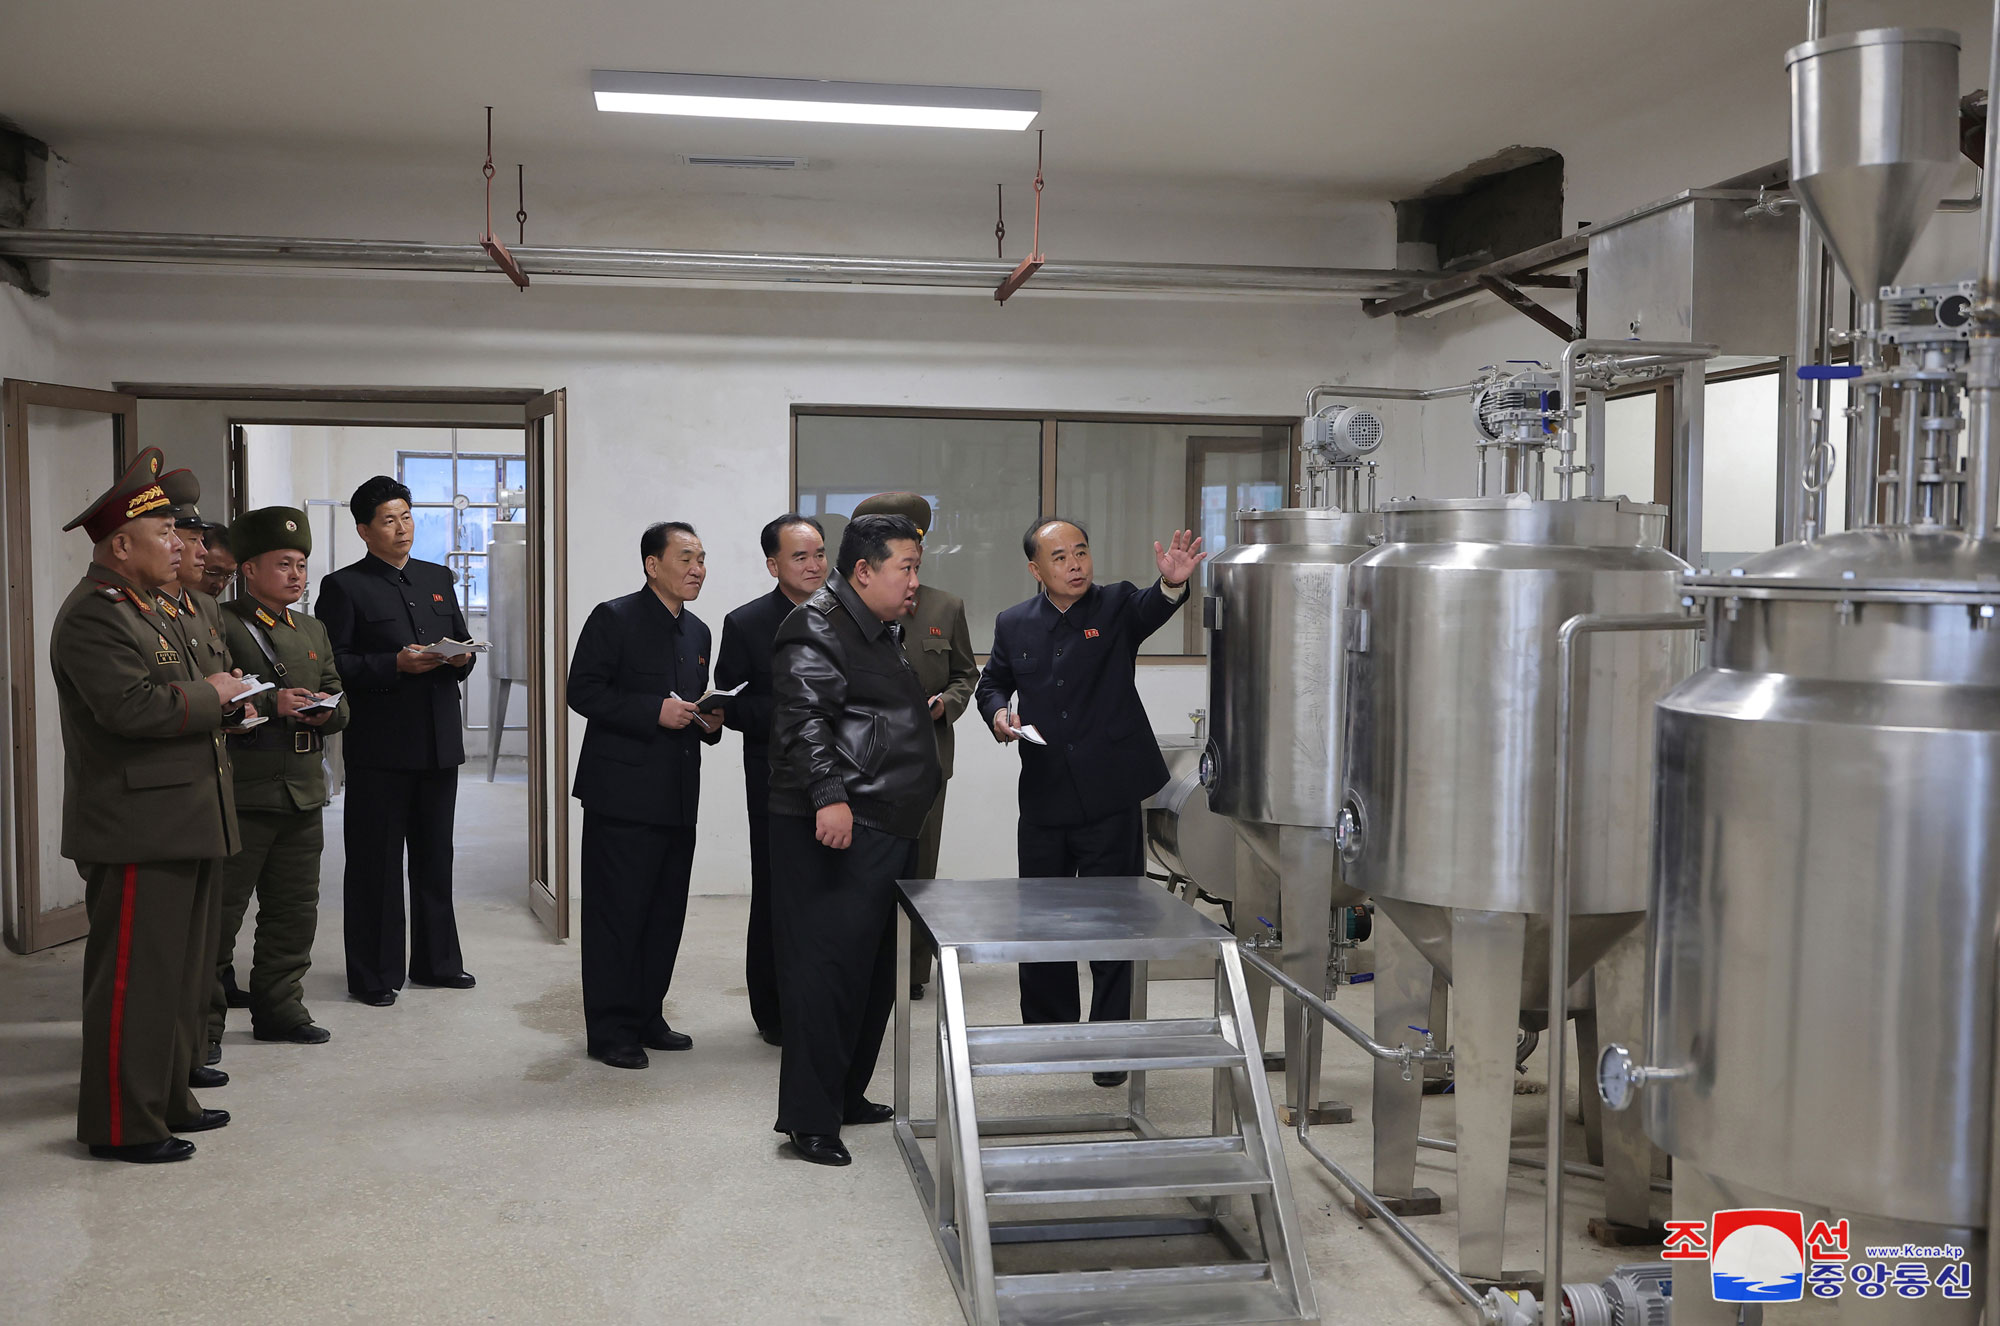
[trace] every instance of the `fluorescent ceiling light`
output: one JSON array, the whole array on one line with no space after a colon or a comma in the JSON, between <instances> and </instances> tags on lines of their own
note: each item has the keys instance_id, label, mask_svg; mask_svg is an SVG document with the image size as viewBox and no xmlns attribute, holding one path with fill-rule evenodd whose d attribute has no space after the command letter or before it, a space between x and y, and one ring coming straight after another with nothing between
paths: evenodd
<instances>
[{"instance_id":1,"label":"fluorescent ceiling light","mask_svg":"<svg viewBox=\"0 0 2000 1326\"><path fill-rule=\"evenodd\" d=\"M596 70L592 77L596 106L600 111L831 123L1025 131L1040 112L1040 92L1022 90L901 85L716 75L678 74Z\"/></svg>"}]
</instances>

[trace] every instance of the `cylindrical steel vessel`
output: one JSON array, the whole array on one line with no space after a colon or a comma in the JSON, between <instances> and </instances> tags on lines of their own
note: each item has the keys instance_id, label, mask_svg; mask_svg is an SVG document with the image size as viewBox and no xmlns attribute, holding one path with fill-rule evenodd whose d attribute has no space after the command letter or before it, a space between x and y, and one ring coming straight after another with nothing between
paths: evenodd
<instances>
[{"instance_id":1,"label":"cylindrical steel vessel","mask_svg":"<svg viewBox=\"0 0 2000 1326\"><path fill-rule=\"evenodd\" d=\"M1558 630L1578 613L1660 614L1677 608L1684 563L1662 548L1665 509L1621 500L1543 501L1518 494L1495 498L1404 501L1384 508L1385 541L1351 569L1346 778L1359 833L1346 878L1374 898L1436 966L1450 975L1453 909L1547 916L1553 887ZM1692 669L1693 645L1684 632L1591 636L1576 701L1576 766L1572 814L1573 910L1571 971L1580 977L1642 915L1646 902L1654 702ZM1546 1007L1547 931L1530 920L1523 1007Z\"/></svg>"},{"instance_id":2,"label":"cylindrical steel vessel","mask_svg":"<svg viewBox=\"0 0 2000 1326\"><path fill-rule=\"evenodd\" d=\"M1690 1071L1642 1093L1646 1129L1665 1150L1738 1196L1868 1218L1874 1243L1888 1221L1925 1225L1894 1240L1965 1243L1986 1220L1994 1027L1996 920L2000 920L2000 630L1990 614L2000 602L2000 546L1951 533L1875 529L1786 546L1749 562L1740 574L1696 582L1709 614L1711 663L1657 706L1659 766L1649 1053L1654 1065ZM1903 1319L1929 1323L1959 1319L1934 1290Z\"/></svg>"},{"instance_id":3,"label":"cylindrical steel vessel","mask_svg":"<svg viewBox=\"0 0 2000 1326\"><path fill-rule=\"evenodd\" d=\"M1343 610L1349 565L1368 551L1382 526L1379 514L1289 508L1236 515L1236 541L1210 563L1213 590L1203 612L1210 629L1208 790L1210 807L1218 814L1256 823L1332 828L1341 804L1340 758L1344 648Z\"/></svg>"}]
</instances>

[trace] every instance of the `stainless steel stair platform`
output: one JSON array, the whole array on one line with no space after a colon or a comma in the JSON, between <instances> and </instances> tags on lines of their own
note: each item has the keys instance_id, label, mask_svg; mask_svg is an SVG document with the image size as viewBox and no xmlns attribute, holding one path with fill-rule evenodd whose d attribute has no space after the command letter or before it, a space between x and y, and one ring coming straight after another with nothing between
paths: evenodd
<instances>
[{"instance_id":1,"label":"stainless steel stair platform","mask_svg":"<svg viewBox=\"0 0 2000 1326\"><path fill-rule=\"evenodd\" d=\"M1127 1322L1158 1326L1318 1322L1284 1158L1235 938L1144 877L901 882L895 1039L895 1134L970 1326L1072 1326ZM1135 963L1131 1021L1090 1024L967 1026L962 967L973 962L1128 960ZM995 1274L995 1246L1176 1235L1213 1236L1202 1262L1175 1266ZM975 1078L1129 1072L1123 1110L1023 1117L982 1117ZM911 1117L912 1054L909 935L921 934L938 953L936 1049L937 1119ZM1205 958L1216 970L1214 1017L1152 1020L1145 1017L1148 961ZM1210 1132L1194 1137L1166 1137L1144 1112L1149 1072L1201 1070L1212 1076ZM1023 1208L1053 1208L1067 1214L1004 1220L993 1217ZM1142 1213L1109 1209L1141 1202L1179 1208ZM1079 1100L1103 1100L1104 1090L1080 1083ZM921 1144L936 1140L936 1172Z\"/></svg>"}]
</instances>

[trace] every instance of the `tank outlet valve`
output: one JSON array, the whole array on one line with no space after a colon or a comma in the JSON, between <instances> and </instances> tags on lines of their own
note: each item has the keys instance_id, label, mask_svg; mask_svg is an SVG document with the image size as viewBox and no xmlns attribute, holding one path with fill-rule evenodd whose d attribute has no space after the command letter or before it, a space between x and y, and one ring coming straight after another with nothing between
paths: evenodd
<instances>
[{"instance_id":1,"label":"tank outlet valve","mask_svg":"<svg viewBox=\"0 0 2000 1326\"><path fill-rule=\"evenodd\" d=\"M1640 1089L1653 1082L1682 1080L1691 1076L1692 1070L1688 1068L1670 1069L1639 1065L1629 1050L1617 1043L1605 1046L1599 1057L1597 1069L1597 1087L1604 1105L1613 1112L1622 1111L1630 1107Z\"/></svg>"},{"instance_id":2,"label":"tank outlet valve","mask_svg":"<svg viewBox=\"0 0 2000 1326\"><path fill-rule=\"evenodd\" d=\"M1215 787L1217 762L1215 748L1212 742L1204 748L1198 763L1197 775L1199 783L1205 791L1213 791Z\"/></svg>"}]
</instances>

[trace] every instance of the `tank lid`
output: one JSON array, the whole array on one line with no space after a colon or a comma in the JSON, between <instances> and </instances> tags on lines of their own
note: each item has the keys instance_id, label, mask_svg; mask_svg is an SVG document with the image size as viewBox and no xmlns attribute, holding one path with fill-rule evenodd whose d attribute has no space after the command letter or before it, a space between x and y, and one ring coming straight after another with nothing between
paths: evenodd
<instances>
[{"instance_id":1,"label":"tank lid","mask_svg":"<svg viewBox=\"0 0 2000 1326\"><path fill-rule=\"evenodd\" d=\"M1871 528L1825 535L1810 541L1787 544L1745 559L1741 565L1716 573L1687 575L1690 593L1704 598L1724 594L1752 597L1875 599L1905 600L1941 596L2000 603L2000 542L1978 539L1957 531Z\"/></svg>"},{"instance_id":2,"label":"tank lid","mask_svg":"<svg viewBox=\"0 0 2000 1326\"><path fill-rule=\"evenodd\" d=\"M1933 28L1877 28L1830 35L1798 44L1786 51L1785 62L1788 67L1802 60L1842 50L1872 46L1935 43L1958 49L1962 46L1961 35L1956 31Z\"/></svg>"},{"instance_id":3,"label":"tank lid","mask_svg":"<svg viewBox=\"0 0 2000 1326\"><path fill-rule=\"evenodd\" d=\"M1622 498L1549 500L1518 494L1479 498L1413 498L1383 503L1386 541L1394 543L1478 542L1511 544L1659 548L1665 531L1667 507Z\"/></svg>"},{"instance_id":4,"label":"tank lid","mask_svg":"<svg viewBox=\"0 0 2000 1326\"><path fill-rule=\"evenodd\" d=\"M1383 518L1376 512L1347 512L1330 508L1294 508L1243 510L1236 513L1235 547L1250 544L1320 544L1368 546L1381 531Z\"/></svg>"}]
</instances>

